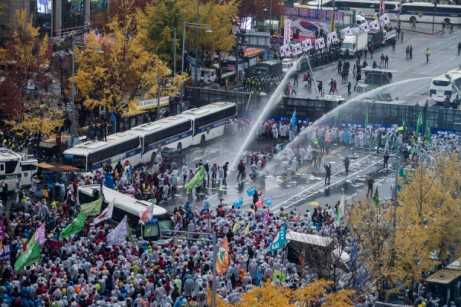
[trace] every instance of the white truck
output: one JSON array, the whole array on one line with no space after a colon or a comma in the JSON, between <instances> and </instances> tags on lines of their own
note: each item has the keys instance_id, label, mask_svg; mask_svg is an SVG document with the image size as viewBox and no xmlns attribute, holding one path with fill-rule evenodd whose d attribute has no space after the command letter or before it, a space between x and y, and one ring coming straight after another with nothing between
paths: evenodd
<instances>
[{"instance_id":1,"label":"white truck","mask_svg":"<svg viewBox=\"0 0 461 307\"><path fill-rule=\"evenodd\" d=\"M392 44L393 41L396 41L396 30L392 29L390 30L384 30L384 37L383 44L388 45L388 44Z\"/></svg>"},{"instance_id":2,"label":"white truck","mask_svg":"<svg viewBox=\"0 0 461 307\"><path fill-rule=\"evenodd\" d=\"M343 40L340 47L342 55L343 54L349 54L349 56L357 56L357 55L362 53L367 47L367 33L365 32L363 33L358 33L351 35L346 35Z\"/></svg>"}]
</instances>

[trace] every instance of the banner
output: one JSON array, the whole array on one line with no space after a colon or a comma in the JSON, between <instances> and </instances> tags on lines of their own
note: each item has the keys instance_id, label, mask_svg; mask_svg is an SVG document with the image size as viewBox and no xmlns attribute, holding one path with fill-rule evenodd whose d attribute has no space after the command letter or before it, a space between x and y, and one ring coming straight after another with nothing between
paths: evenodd
<instances>
[{"instance_id":1,"label":"banner","mask_svg":"<svg viewBox=\"0 0 461 307\"><path fill-rule=\"evenodd\" d=\"M83 228L85 219L85 215L81 212L72 222L61 231L60 236L62 238L67 238L74 234L76 234L80 232Z\"/></svg>"},{"instance_id":2,"label":"banner","mask_svg":"<svg viewBox=\"0 0 461 307\"><path fill-rule=\"evenodd\" d=\"M273 252L286 246L286 223L284 223L281 227L279 231L271 244L268 250L268 252Z\"/></svg>"},{"instance_id":3,"label":"banner","mask_svg":"<svg viewBox=\"0 0 461 307\"><path fill-rule=\"evenodd\" d=\"M3 245L0 251L0 261L11 261L11 248L10 244L5 244L7 245Z\"/></svg>"},{"instance_id":4,"label":"banner","mask_svg":"<svg viewBox=\"0 0 461 307\"><path fill-rule=\"evenodd\" d=\"M108 245L112 245L117 243L126 239L128 235L128 230L127 217L125 216L122 220L118 225L116 225L118 226L108 233L107 237L107 241Z\"/></svg>"},{"instance_id":5,"label":"banner","mask_svg":"<svg viewBox=\"0 0 461 307\"><path fill-rule=\"evenodd\" d=\"M274 269L273 272L272 278L272 282L276 281L277 279L278 276L280 281L282 283L284 283L286 280L286 274L281 271L277 269Z\"/></svg>"},{"instance_id":6,"label":"banner","mask_svg":"<svg viewBox=\"0 0 461 307\"><path fill-rule=\"evenodd\" d=\"M42 245L44 244L46 240L45 231L45 223L42 223L36 231L35 234L35 238L38 243Z\"/></svg>"},{"instance_id":7,"label":"banner","mask_svg":"<svg viewBox=\"0 0 461 307\"><path fill-rule=\"evenodd\" d=\"M321 49L325 47L325 43L324 38L319 38L315 40L315 47L317 50Z\"/></svg>"},{"instance_id":8,"label":"banner","mask_svg":"<svg viewBox=\"0 0 461 307\"><path fill-rule=\"evenodd\" d=\"M93 225L95 225L105 220L113 218L112 217L113 213L113 209L115 201L115 197L109 204L107 208L103 210L103 212L98 216L93 219Z\"/></svg>"},{"instance_id":9,"label":"banner","mask_svg":"<svg viewBox=\"0 0 461 307\"><path fill-rule=\"evenodd\" d=\"M380 28L379 22L378 21L374 21L369 24L370 29L375 30L379 30Z\"/></svg>"},{"instance_id":10,"label":"banner","mask_svg":"<svg viewBox=\"0 0 461 307\"><path fill-rule=\"evenodd\" d=\"M15 270L20 271L21 271L27 266L31 265L40 261L41 260L40 253L40 248L39 244L35 240L35 236L32 236L28 243L28 247L27 250L20 255L15 262L14 265Z\"/></svg>"},{"instance_id":11,"label":"banner","mask_svg":"<svg viewBox=\"0 0 461 307\"><path fill-rule=\"evenodd\" d=\"M235 209L239 209L243 204L243 198L240 198L240 199L234 202L233 201L233 205Z\"/></svg>"},{"instance_id":12,"label":"banner","mask_svg":"<svg viewBox=\"0 0 461 307\"><path fill-rule=\"evenodd\" d=\"M229 266L228 247L228 242L227 237L224 237L224 239L221 246L218 251L216 262L216 274L218 275L222 275L227 272Z\"/></svg>"},{"instance_id":13,"label":"banner","mask_svg":"<svg viewBox=\"0 0 461 307\"><path fill-rule=\"evenodd\" d=\"M203 183L203 176L205 169L203 165L202 165L197 173L184 187L187 190L191 190L195 188L200 187Z\"/></svg>"},{"instance_id":14,"label":"banner","mask_svg":"<svg viewBox=\"0 0 461 307\"><path fill-rule=\"evenodd\" d=\"M82 204L81 203L81 208L80 212L84 214L86 215L84 216L96 216L100 214L101 212L101 208L103 200L103 199L101 196L100 198L94 201L88 203Z\"/></svg>"},{"instance_id":15,"label":"banner","mask_svg":"<svg viewBox=\"0 0 461 307\"><path fill-rule=\"evenodd\" d=\"M307 39L308 40L304 40L302 43L302 47L304 52L306 52L310 50L311 48L312 50L312 44L311 40Z\"/></svg>"},{"instance_id":16,"label":"banner","mask_svg":"<svg viewBox=\"0 0 461 307\"><path fill-rule=\"evenodd\" d=\"M294 17L299 17L305 19L330 19L334 18L334 19L339 21L343 20L344 12L342 12L338 11L334 12L331 10L324 10L303 8L293 7L287 7L285 10L285 16Z\"/></svg>"}]
</instances>

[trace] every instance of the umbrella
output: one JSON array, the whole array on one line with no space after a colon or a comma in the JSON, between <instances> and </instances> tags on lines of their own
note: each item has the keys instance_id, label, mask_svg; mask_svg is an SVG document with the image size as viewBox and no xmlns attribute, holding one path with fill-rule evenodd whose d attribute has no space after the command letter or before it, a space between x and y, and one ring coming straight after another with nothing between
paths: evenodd
<instances>
[{"instance_id":1,"label":"umbrella","mask_svg":"<svg viewBox=\"0 0 461 307\"><path fill-rule=\"evenodd\" d=\"M401 126L397 128L397 131L402 131L405 129L403 128L405 127Z\"/></svg>"},{"instance_id":2,"label":"umbrella","mask_svg":"<svg viewBox=\"0 0 461 307\"><path fill-rule=\"evenodd\" d=\"M311 201L313 202L309 202L308 205L314 207L319 207L320 205L320 203L319 202Z\"/></svg>"}]
</instances>

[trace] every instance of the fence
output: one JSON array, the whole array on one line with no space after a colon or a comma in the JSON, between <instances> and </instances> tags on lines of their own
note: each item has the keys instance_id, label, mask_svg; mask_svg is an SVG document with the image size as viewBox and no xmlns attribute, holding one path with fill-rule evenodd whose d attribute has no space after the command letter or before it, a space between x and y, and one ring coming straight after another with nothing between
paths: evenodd
<instances>
[{"instance_id":1,"label":"fence","mask_svg":"<svg viewBox=\"0 0 461 307\"><path fill-rule=\"evenodd\" d=\"M415 127L420 111L423 116L423 127L428 123L433 133L438 130L449 131L461 131L461 110L443 108L434 106L427 107L416 105L408 105L396 104L389 102L372 102L363 101L359 102L353 102L350 106L338 109L322 121L331 125L365 125L366 110L368 110L368 123L383 126L402 125L404 120L407 127ZM214 102L221 101L227 101L237 103L239 114L244 114L249 110L259 110L263 105L268 100L269 96L250 95L249 93L227 91L203 88L189 87L185 87L185 99L189 101L189 104L198 107ZM281 103L277 104L271 114L272 116L287 117L291 117L295 108L298 118L307 118L310 122L314 122L340 105L341 101L329 101L318 99L308 99L284 97Z\"/></svg>"}]
</instances>

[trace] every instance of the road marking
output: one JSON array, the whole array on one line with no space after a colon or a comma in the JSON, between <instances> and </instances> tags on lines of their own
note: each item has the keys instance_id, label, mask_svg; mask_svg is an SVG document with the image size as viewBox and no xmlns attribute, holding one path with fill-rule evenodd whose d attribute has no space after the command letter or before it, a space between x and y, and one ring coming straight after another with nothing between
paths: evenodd
<instances>
[{"instance_id":1,"label":"road marking","mask_svg":"<svg viewBox=\"0 0 461 307\"><path fill-rule=\"evenodd\" d=\"M318 185L323 183L323 181L320 181L305 189L297 194L278 204L270 208L272 209L280 207L286 203L291 201L291 200L300 196L314 187ZM381 163L381 161L377 161L366 167L362 169L351 174L351 177L360 173L374 166L379 163ZM330 188L347 179L349 179L345 177L338 180L332 184L328 185L328 188ZM316 194L320 191L316 191L308 194L307 196L303 197L303 199L309 198L310 197ZM368 155L364 157L356 161L358 162L365 159L369 157L371 155ZM280 211L280 209L275 210L277 211L273 211L273 213L276 213ZM337 175L342 172L338 172L333 175L333 176ZM299 200L294 202L298 204ZM288 208L292 205L290 205L285 208Z\"/></svg>"}]
</instances>

